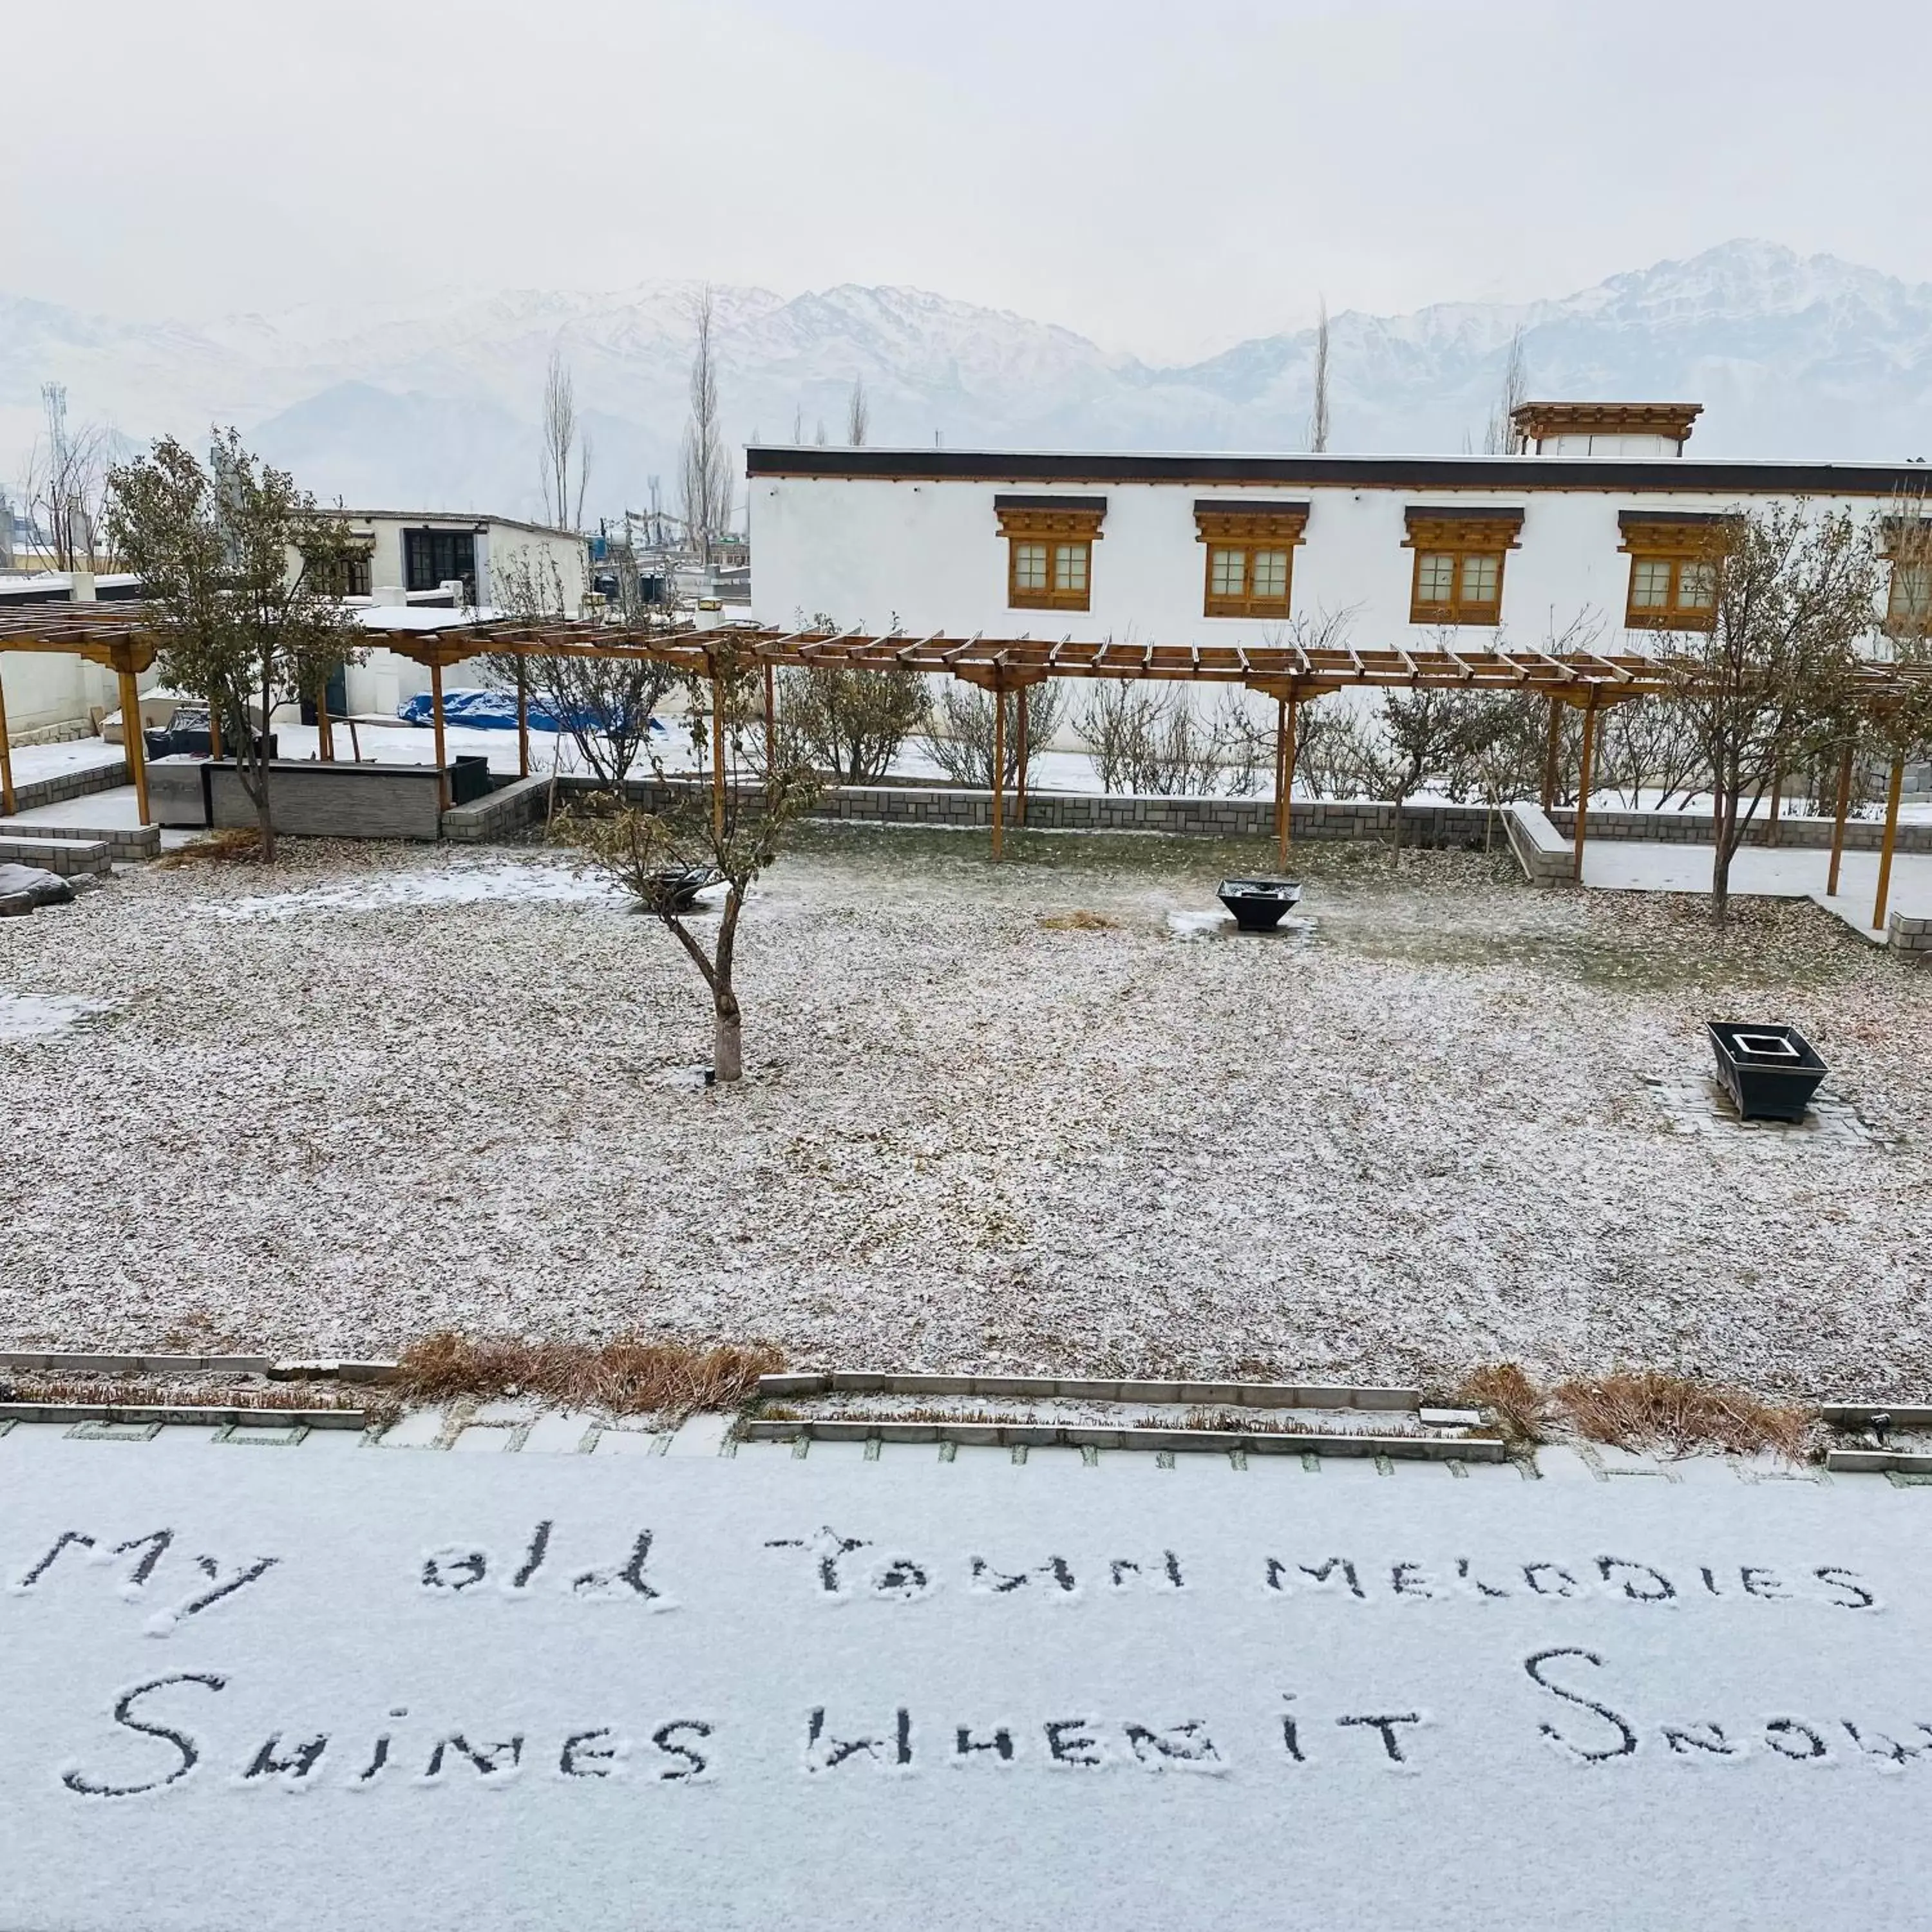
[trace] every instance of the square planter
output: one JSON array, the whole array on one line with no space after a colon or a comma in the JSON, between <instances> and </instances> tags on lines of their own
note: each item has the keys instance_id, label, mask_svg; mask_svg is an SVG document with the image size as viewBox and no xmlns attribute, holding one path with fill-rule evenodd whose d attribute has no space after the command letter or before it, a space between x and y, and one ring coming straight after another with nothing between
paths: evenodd
<instances>
[{"instance_id":1,"label":"square planter","mask_svg":"<svg viewBox=\"0 0 1932 1932\"><path fill-rule=\"evenodd\" d=\"M1259 932L1275 931L1285 914L1298 903L1302 890L1299 881L1280 878L1223 879L1216 893L1220 902L1233 916L1239 930Z\"/></svg>"},{"instance_id":2,"label":"square planter","mask_svg":"<svg viewBox=\"0 0 1932 1932\"><path fill-rule=\"evenodd\" d=\"M1745 1120L1764 1119L1794 1122L1802 1119L1810 1100L1828 1070L1820 1058L1795 1028L1781 1024L1759 1024L1711 1020L1707 1024L1720 1079Z\"/></svg>"}]
</instances>

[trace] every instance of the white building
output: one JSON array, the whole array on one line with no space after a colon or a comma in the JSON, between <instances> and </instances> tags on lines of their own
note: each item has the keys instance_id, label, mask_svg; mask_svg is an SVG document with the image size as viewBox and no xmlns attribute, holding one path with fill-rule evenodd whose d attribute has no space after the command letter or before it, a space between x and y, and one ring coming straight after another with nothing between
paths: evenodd
<instances>
[{"instance_id":1,"label":"white building","mask_svg":"<svg viewBox=\"0 0 1932 1932\"><path fill-rule=\"evenodd\" d=\"M1684 455L1698 404L1528 404L1516 413L1518 453L1506 456L1146 455L762 446L748 452L754 610L761 622L790 626L824 614L841 626L1168 644L1250 644L1280 640L1294 621L1346 616L1345 644L1409 647L1544 645L1580 622L1596 649L1640 648L1643 633L1693 626L1712 602L1708 569L1696 561L1713 519L1741 506L1802 500L1881 519L1932 513L1924 466L1696 460ZM1894 616L1932 599L1926 571L1899 568L1888 589Z\"/></svg>"},{"instance_id":2,"label":"white building","mask_svg":"<svg viewBox=\"0 0 1932 1932\"><path fill-rule=\"evenodd\" d=\"M340 513L362 554L343 586L352 609L371 610L386 606L493 608L503 572L527 567L548 591L554 580L566 614L575 616L589 586L585 541L571 531L500 517L391 511L348 510ZM428 673L413 661L376 646L362 664L349 667L345 674L346 709L350 713L392 715L399 703L428 689ZM446 682L465 682L462 666L448 673Z\"/></svg>"},{"instance_id":3,"label":"white building","mask_svg":"<svg viewBox=\"0 0 1932 1932\"><path fill-rule=\"evenodd\" d=\"M484 515L352 510L340 512L361 550L342 586L349 606L367 622L385 607L490 608L503 571L526 565L548 590L553 579L566 612L576 616L588 586L585 542L574 532L512 519ZM112 674L64 654L14 652L0 658L10 736L16 740L72 735L85 729L92 712L116 710L120 700ZM428 673L412 661L379 646L370 649L365 663L348 668L334 703L350 713L392 715L400 702L428 689ZM141 586L132 576L45 572L33 574L0 574L0 610L51 602L137 600ZM446 682L475 682L460 665L451 668ZM151 674L141 680L145 690L157 682Z\"/></svg>"}]
</instances>

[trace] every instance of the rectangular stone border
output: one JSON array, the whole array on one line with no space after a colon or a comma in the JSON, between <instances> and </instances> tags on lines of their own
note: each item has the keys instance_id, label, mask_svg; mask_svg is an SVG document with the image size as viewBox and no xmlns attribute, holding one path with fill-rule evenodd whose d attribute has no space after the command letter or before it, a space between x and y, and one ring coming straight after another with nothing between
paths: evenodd
<instances>
[{"instance_id":1,"label":"rectangular stone border","mask_svg":"<svg viewBox=\"0 0 1932 1932\"><path fill-rule=\"evenodd\" d=\"M1316 1408L1414 1412L1422 1406L1422 1390L1407 1388L1309 1384L1044 1378L997 1375L968 1376L928 1373L850 1371L763 1375L757 1388L760 1400L840 1394L1082 1400L1119 1402L1208 1405L1262 1408Z\"/></svg>"},{"instance_id":2,"label":"rectangular stone border","mask_svg":"<svg viewBox=\"0 0 1932 1932\"><path fill-rule=\"evenodd\" d=\"M116 1375L182 1372L220 1373L263 1376L272 1381L311 1379L375 1383L393 1379L399 1370L395 1361L382 1360L280 1360L265 1356L171 1354L143 1354L73 1351L68 1352L0 1352L0 1369Z\"/></svg>"},{"instance_id":3,"label":"rectangular stone border","mask_svg":"<svg viewBox=\"0 0 1932 1932\"><path fill-rule=\"evenodd\" d=\"M1870 1449L1835 1449L1827 1451L1825 1458L1825 1469L1832 1473L1895 1473L1932 1477L1932 1454Z\"/></svg>"},{"instance_id":4,"label":"rectangular stone border","mask_svg":"<svg viewBox=\"0 0 1932 1932\"><path fill-rule=\"evenodd\" d=\"M1494 1438L1249 1432L1156 1428L1124 1429L1075 1425L910 1423L821 1419L787 1421L752 1419L740 1422L735 1434L740 1441L779 1442L808 1441L938 1444L1000 1448L1064 1447L1097 1450L1300 1454L1498 1463L1508 1460L1505 1444Z\"/></svg>"},{"instance_id":5,"label":"rectangular stone border","mask_svg":"<svg viewBox=\"0 0 1932 1932\"><path fill-rule=\"evenodd\" d=\"M249 1406L38 1403L29 1401L0 1402L0 1419L24 1423L79 1424L98 1423L164 1426L172 1424L218 1427L237 1424L260 1426L268 1422L281 1426L364 1430L370 1418L362 1410L300 1409Z\"/></svg>"},{"instance_id":6,"label":"rectangular stone border","mask_svg":"<svg viewBox=\"0 0 1932 1932\"><path fill-rule=\"evenodd\" d=\"M1874 1418L1882 1414L1891 1417L1892 1426L1900 1429L1932 1428L1932 1404L1869 1401L1827 1402L1820 1405L1820 1418L1828 1425L1838 1427L1868 1428Z\"/></svg>"}]
</instances>

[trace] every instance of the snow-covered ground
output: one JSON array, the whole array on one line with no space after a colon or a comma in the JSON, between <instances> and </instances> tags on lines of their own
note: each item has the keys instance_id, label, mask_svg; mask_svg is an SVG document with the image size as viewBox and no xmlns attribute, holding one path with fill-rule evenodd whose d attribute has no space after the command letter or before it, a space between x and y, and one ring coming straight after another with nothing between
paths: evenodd
<instances>
[{"instance_id":1,"label":"snow-covered ground","mask_svg":"<svg viewBox=\"0 0 1932 1932\"><path fill-rule=\"evenodd\" d=\"M111 1444L24 1426L0 1442L0 1690L5 1923L88 1932L572 1932L585 1925L1038 1932L1323 1926L1400 1932L1439 1924L1528 1932L1922 1924L1932 1576L1919 1496L1874 1478L1774 1480L1709 1458L1671 1472L1549 1451L1541 1482L1508 1467L1448 1469L1269 1457L1030 1456L824 1444L657 1454L432 1454L320 1431L293 1450L210 1443L207 1430Z\"/></svg>"},{"instance_id":2,"label":"snow-covered ground","mask_svg":"<svg viewBox=\"0 0 1932 1932\"><path fill-rule=\"evenodd\" d=\"M150 869L0 932L5 992L123 1003L72 1033L0 1048L6 1108L0 1343L157 1344L177 1334L300 1353L380 1353L439 1324L590 1337L636 1328L781 1342L802 1364L1442 1383L1472 1363L1519 1355L1544 1368L1658 1362L1812 1394L1923 1394L1932 1384L1924 1263L1932 1187L1932 978L1869 950L1809 905L1749 901L1720 942L1695 901L1533 892L1510 880L1509 860L1339 847L1303 852L1305 922L1284 938L1240 940L1213 918L1215 881L1255 855L1188 840L1034 837L996 870L977 840L819 826L770 875L740 933L748 1078L738 1091L705 1091L679 1074L710 1058L709 1012L695 972L660 928L580 886L551 858L290 844L279 868ZM1709 1015L1796 1022L1824 1054L1842 1133L1681 1130L1651 1084L1705 1082ZM1076 909L1118 922L1094 930L1042 924Z\"/></svg>"},{"instance_id":3,"label":"snow-covered ground","mask_svg":"<svg viewBox=\"0 0 1932 1932\"><path fill-rule=\"evenodd\" d=\"M10 759L14 783L18 786L77 770L117 764L124 759L123 747L97 737L88 736L50 744L17 746L10 748Z\"/></svg>"}]
</instances>

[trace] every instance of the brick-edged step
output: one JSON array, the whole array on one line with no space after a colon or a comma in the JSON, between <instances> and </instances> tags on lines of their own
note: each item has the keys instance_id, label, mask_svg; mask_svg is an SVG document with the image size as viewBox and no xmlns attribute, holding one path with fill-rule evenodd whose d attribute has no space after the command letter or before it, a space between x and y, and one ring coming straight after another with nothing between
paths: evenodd
<instances>
[{"instance_id":1,"label":"brick-edged step","mask_svg":"<svg viewBox=\"0 0 1932 1932\"><path fill-rule=\"evenodd\" d=\"M37 868L63 878L106 875L112 872L112 854L108 844L103 840L17 834L0 835L0 863L10 863Z\"/></svg>"},{"instance_id":2,"label":"brick-edged step","mask_svg":"<svg viewBox=\"0 0 1932 1932\"><path fill-rule=\"evenodd\" d=\"M1077 1424L998 1424L938 1422L899 1423L857 1418L814 1418L793 1420L748 1419L737 1424L738 1439L748 1442L861 1441L1008 1448L1057 1447L1151 1451L1200 1450L1255 1454L1294 1454L1491 1463L1507 1460L1505 1445L1495 1438L1162 1428L1119 1428Z\"/></svg>"},{"instance_id":3,"label":"brick-edged step","mask_svg":"<svg viewBox=\"0 0 1932 1932\"><path fill-rule=\"evenodd\" d=\"M279 1426L363 1430L370 1418L362 1410L285 1408L259 1406L64 1403L0 1401L0 1421L27 1424L73 1424L92 1422L146 1425Z\"/></svg>"},{"instance_id":4,"label":"brick-edged step","mask_svg":"<svg viewBox=\"0 0 1932 1932\"><path fill-rule=\"evenodd\" d=\"M997 1375L970 1376L856 1370L761 1376L757 1391L761 1400L840 1394L1070 1400L1268 1408L1310 1408L1408 1412L1419 1411L1424 1397L1420 1390L1384 1387L1029 1377Z\"/></svg>"},{"instance_id":5,"label":"brick-edged step","mask_svg":"<svg viewBox=\"0 0 1932 1932\"><path fill-rule=\"evenodd\" d=\"M0 819L0 838L64 844L100 844L106 847L112 860L118 861L146 860L158 856L160 849L160 828L157 824L144 826L90 827L74 826L16 819Z\"/></svg>"}]
</instances>

